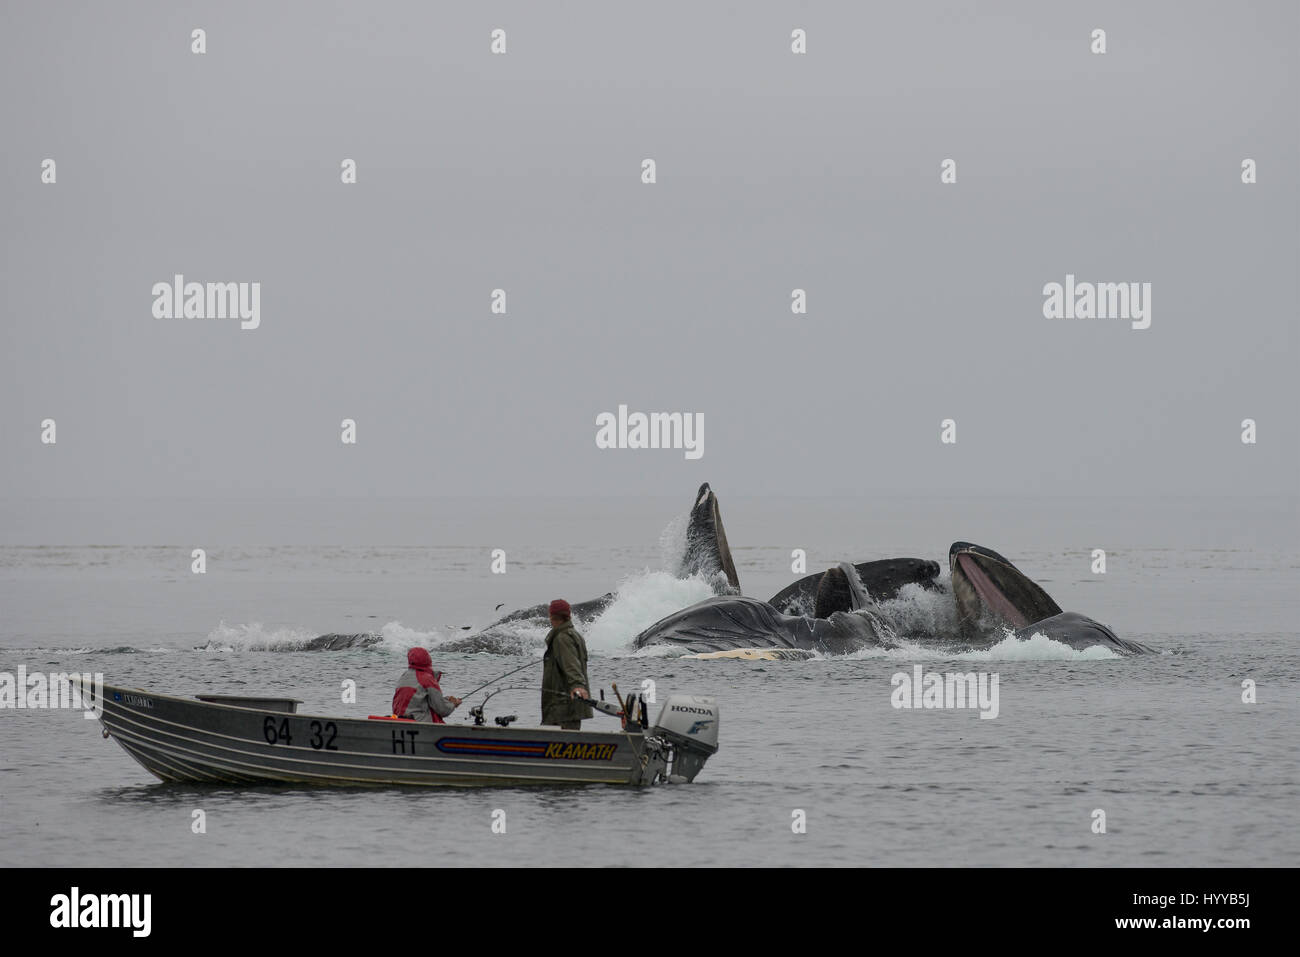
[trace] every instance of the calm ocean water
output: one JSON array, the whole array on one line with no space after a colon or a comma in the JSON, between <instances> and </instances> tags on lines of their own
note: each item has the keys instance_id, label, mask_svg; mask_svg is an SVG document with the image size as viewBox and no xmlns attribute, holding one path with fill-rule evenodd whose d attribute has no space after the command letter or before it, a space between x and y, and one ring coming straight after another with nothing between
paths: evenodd
<instances>
[{"instance_id":1,"label":"calm ocean water","mask_svg":"<svg viewBox=\"0 0 1300 957\"><path fill-rule=\"evenodd\" d=\"M945 561L949 542L965 538L1003 551L1068 609L1081 611L1162 652L1122 660L1039 642L952 657L921 647L799 662L695 661L629 653L626 643L639 628L707 593L701 582L675 580L662 570L679 534L684 501L205 503L5 503L0 558L0 671L102 671L108 681L169 693L236 692L298 696L305 710L355 716L385 711L410 644L431 646L448 692L464 691L527 660L520 656L439 653L439 643L510 610L561 595L577 601L619 586L619 599L601 620L586 623L593 684L632 687L651 677L660 697L676 691L715 694L722 705L721 748L694 785L638 790L615 788L333 791L178 787L159 784L78 712L0 710L0 865L371 865L433 860L444 866L527 864L1294 865L1300 862L1300 602L1295 585L1300 562L1295 501L894 501L889 504L731 500L719 493L744 592L765 598L792 579L791 549L806 549L810 572L840 560L912 555ZM905 711L890 706L891 675L913 668L999 673L999 717L982 721L976 711ZM387 640L374 650L329 653L286 652L298 641L326 632L379 631ZM499 711L534 719L538 695L531 687L494 698ZM191 548L207 548L208 573L190 574ZM1090 572L1092 548L1107 549L1107 574ZM506 549L507 574L490 573L491 549ZM344 679L357 681L358 704L339 702ZM1258 703L1242 704L1242 680L1257 682ZM207 834L191 833L194 810L206 812ZM506 811L507 833L491 832L494 810ZM794 810L807 813L807 833L791 832ZM1105 810L1106 834L1092 833L1094 810ZM915 621L937 611L918 603Z\"/></svg>"}]
</instances>

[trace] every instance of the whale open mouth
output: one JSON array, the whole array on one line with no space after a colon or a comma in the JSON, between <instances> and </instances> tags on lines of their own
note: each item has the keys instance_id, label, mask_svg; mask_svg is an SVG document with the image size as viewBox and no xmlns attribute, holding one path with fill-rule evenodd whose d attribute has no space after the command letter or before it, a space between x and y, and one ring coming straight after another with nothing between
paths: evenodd
<instances>
[{"instance_id":1,"label":"whale open mouth","mask_svg":"<svg viewBox=\"0 0 1300 957\"><path fill-rule=\"evenodd\" d=\"M738 577L723 527L719 504L716 496L707 483L700 485L690 517L687 531L686 550L678 573L684 576L699 574L706 578L725 577L729 590L739 594Z\"/></svg>"},{"instance_id":2,"label":"whale open mouth","mask_svg":"<svg viewBox=\"0 0 1300 957\"><path fill-rule=\"evenodd\" d=\"M1061 613L1062 609L1039 585L1028 578L1003 556L989 549L966 542L956 542L950 547L949 560L953 592L960 618L964 621L976 621L989 614L1017 628Z\"/></svg>"}]
</instances>

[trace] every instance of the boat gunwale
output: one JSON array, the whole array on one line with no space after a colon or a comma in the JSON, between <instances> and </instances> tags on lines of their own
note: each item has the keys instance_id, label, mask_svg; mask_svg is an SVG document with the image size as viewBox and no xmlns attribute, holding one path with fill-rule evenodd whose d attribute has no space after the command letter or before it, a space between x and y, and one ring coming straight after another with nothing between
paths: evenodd
<instances>
[{"instance_id":1,"label":"boat gunwale","mask_svg":"<svg viewBox=\"0 0 1300 957\"><path fill-rule=\"evenodd\" d=\"M363 727L376 727L375 722L385 722L404 727L411 725L419 727L473 730L477 733L499 734L526 731L548 734L557 733L608 736L618 738L646 736L643 730L600 731L577 729L566 729L556 726L543 726L521 725L510 727L469 724L439 724L387 717L359 718L313 713L283 712L203 701L196 698L149 691L141 688L132 689L105 683L103 687L105 694L110 690L134 694L138 692L151 697L167 699L187 706L251 712L270 716L279 715L288 718L320 719L337 722L351 722ZM108 700L91 707L107 711ZM80 684L80 677L70 675L68 681ZM112 705L122 705L122 702L112 701ZM127 704L126 709L136 711ZM248 740L241 737L233 740ZM289 700L282 698L273 700Z\"/></svg>"}]
</instances>

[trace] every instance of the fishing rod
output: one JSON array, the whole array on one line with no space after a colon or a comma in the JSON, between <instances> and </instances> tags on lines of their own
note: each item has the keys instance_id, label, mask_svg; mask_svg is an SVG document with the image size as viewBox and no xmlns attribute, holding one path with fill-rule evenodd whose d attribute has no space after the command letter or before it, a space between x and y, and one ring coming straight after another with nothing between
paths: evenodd
<instances>
[{"instance_id":1,"label":"fishing rod","mask_svg":"<svg viewBox=\"0 0 1300 957\"><path fill-rule=\"evenodd\" d=\"M539 658L524 665L491 679L478 687L462 696L462 699L466 699L494 683L528 668L533 667L541 663L545 659Z\"/></svg>"},{"instance_id":2,"label":"fishing rod","mask_svg":"<svg viewBox=\"0 0 1300 957\"><path fill-rule=\"evenodd\" d=\"M518 690L534 690L532 686L523 685L497 687L489 692L480 704L469 709L468 713L474 720L475 726L482 726L486 721L485 709L488 702L499 693ZM622 716L622 712L614 710L612 706L603 701L588 701L598 710L616 717ZM495 717L495 722L502 727L508 727L511 722L517 720L515 715ZM542 689L542 695L572 697L561 692L549 689Z\"/></svg>"},{"instance_id":3,"label":"fishing rod","mask_svg":"<svg viewBox=\"0 0 1300 957\"><path fill-rule=\"evenodd\" d=\"M468 699L478 692L503 679L542 662L545 659L537 659L510 671L496 677L468 692L460 696L462 700ZM555 694L561 694L558 692L549 691L546 693ZM502 688L501 690L519 690L516 688L506 689Z\"/></svg>"},{"instance_id":4,"label":"fishing rod","mask_svg":"<svg viewBox=\"0 0 1300 957\"><path fill-rule=\"evenodd\" d=\"M635 720L635 715L629 715L630 696L625 703L615 684L613 688L619 702L619 710L615 711L612 705L607 704L603 699L603 690L599 701L589 695L584 700L596 710L617 717L627 715ZM461 700L466 700L480 691L501 680L542 662L545 658L539 658L494 678L461 696ZM483 717L483 709L490 698L500 691L513 690L529 690L524 685L497 689L489 694L477 708L471 708L469 713L480 723ZM544 694L573 698L572 694L567 695L548 689L543 689ZM644 703L642 703L642 724L645 719Z\"/></svg>"}]
</instances>

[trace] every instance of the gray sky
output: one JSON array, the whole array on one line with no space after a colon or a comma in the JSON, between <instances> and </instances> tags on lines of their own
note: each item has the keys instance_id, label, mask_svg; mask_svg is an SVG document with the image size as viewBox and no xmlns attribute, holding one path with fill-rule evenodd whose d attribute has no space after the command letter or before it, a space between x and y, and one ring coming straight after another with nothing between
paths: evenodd
<instances>
[{"instance_id":1,"label":"gray sky","mask_svg":"<svg viewBox=\"0 0 1300 957\"><path fill-rule=\"evenodd\" d=\"M1300 222L1295 3L664 4L7 3L0 32L0 276L0 495L15 497L551 495L686 495L705 479L726 495L941 493L1125 495L1294 493L1298 470L1295 366ZM189 280L261 282L261 326L152 318L151 286L180 272ZM1041 287L1070 273L1088 281L1152 283L1153 325L1043 319ZM705 454L596 449L595 415L618 407L705 414ZM492 288L507 289L509 315L488 314ZM790 290L808 290L809 315L790 315ZM939 444L940 419L957 419L957 446ZM489 55L492 28L508 31L508 55ZM808 55L789 53L792 28L808 30ZM358 421L358 445L339 443L342 418ZM338 182L345 156L359 163L358 185ZM57 446L39 443L43 418L58 420ZM939 184L939 163L957 160L958 184ZM1257 160L1259 183L1240 184L1242 158ZM1258 445L1238 439L1244 417L1258 420ZM643 158L658 161L658 184L639 183ZM1088 52L1094 27L1107 30L1108 54ZM207 29L208 53L190 53L192 28ZM57 160L58 185L39 183L44 158Z\"/></svg>"}]
</instances>

